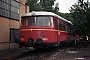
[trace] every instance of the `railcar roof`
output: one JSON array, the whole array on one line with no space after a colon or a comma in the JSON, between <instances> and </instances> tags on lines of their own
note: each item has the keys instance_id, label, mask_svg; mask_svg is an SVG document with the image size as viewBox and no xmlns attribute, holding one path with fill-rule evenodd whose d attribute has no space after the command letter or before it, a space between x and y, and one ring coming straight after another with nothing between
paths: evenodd
<instances>
[{"instance_id":1,"label":"railcar roof","mask_svg":"<svg viewBox=\"0 0 90 60\"><path fill-rule=\"evenodd\" d=\"M51 12L39 11L38 12L34 11L33 12L27 13L23 15L22 16L22 17L29 16L33 16L37 15L35 16L40 15L47 15L54 16L63 20L67 22L72 24L71 21L69 21L56 14Z\"/></svg>"}]
</instances>

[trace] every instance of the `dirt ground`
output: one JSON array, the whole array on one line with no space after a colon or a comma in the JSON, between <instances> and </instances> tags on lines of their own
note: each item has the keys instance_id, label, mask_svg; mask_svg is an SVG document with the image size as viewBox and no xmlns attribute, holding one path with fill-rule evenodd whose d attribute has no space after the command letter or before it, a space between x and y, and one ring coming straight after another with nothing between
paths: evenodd
<instances>
[{"instance_id":1,"label":"dirt ground","mask_svg":"<svg viewBox=\"0 0 90 60\"><path fill-rule=\"evenodd\" d=\"M62 48L55 49L55 47L53 51L52 49L47 52L47 51L40 52L43 50L37 50L33 51L22 49L12 50L6 53L7 52L4 53L0 52L0 60L90 60L90 48L79 48L81 49L69 47L68 48L60 49ZM16 59L16 58L13 57L20 57ZM12 59L13 58L15 59Z\"/></svg>"}]
</instances>

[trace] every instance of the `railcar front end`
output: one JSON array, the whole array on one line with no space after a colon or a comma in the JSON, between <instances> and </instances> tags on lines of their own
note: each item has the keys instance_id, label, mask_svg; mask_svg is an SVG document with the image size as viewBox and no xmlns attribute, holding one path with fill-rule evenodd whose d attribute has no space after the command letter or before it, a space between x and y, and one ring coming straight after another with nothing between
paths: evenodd
<instances>
[{"instance_id":1,"label":"railcar front end","mask_svg":"<svg viewBox=\"0 0 90 60\"><path fill-rule=\"evenodd\" d=\"M57 42L54 40L57 40L55 35L56 35L55 27L54 26L53 17L51 16L29 16L27 17L22 17L22 26L20 28L20 46L25 46L32 47L36 47L34 48L40 47L40 48L44 46L45 47L49 47L47 46L46 45L52 44Z\"/></svg>"}]
</instances>

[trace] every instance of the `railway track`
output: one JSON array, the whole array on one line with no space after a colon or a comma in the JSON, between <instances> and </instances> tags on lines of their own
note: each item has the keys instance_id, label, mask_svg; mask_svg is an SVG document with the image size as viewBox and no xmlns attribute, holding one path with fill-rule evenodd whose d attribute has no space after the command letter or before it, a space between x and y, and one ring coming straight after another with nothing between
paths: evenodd
<instances>
[{"instance_id":1,"label":"railway track","mask_svg":"<svg viewBox=\"0 0 90 60\"><path fill-rule=\"evenodd\" d=\"M48 50L50 51L45 50L47 51L43 50L45 51L41 52L29 55L30 56L28 56L20 59L23 60L46 60L50 59L51 55L54 55L56 53L55 50L50 50L52 51Z\"/></svg>"},{"instance_id":2,"label":"railway track","mask_svg":"<svg viewBox=\"0 0 90 60\"><path fill-rule=\"evenodd\" d=\"M59 51L57 49L59 48L49 48L47 49L42 49L34 50L36 49L29 51L29 50L22 53L18 52L18 54L10 55L12 56L5 57L1 59L0 60L36 60L45 59L45 60L49 58L50 58L50 56L54 54L55 53L57 53L54 51Z\"/></svg>"},{"instance_id":3,"label":"railway track","mask_svg":"<svg viewBox=\"0 0 90 60\"><path fill-rule=\"evenodd\" d=\"M60 59L65 59L65 56L67 58L70 57L70 59L73 59L74 58L74 60L75 60L74 55L76 56L76 59L78 57L79 54L78 53L80 53L80 51L78 51L78 49L74 49L72 47L61 47L61 48L48 48L48 49L38 49L37 51L35 48L34 50L23 52L24 53L16 54L12 56L12 55L6 58L3 58L2 60L55 60L55 59L58 60L59 59L60 60ZM78 55L75 54L78 54ZM84 53L83 53L84 54ZM1 59L0 60L1 60Z\"/></svg>"},{"instance_id":4,"label":"railway track","mask_svg":"<svg viewBox=\"0 0 90 60\"><path fill-rule=\"evenodd\" d=\"M40 60L41 59L42 60L48 58L50 58L48 57L55 53L54 50L55 52L55 48L50 48L48 49L43 49L35 50L27 52L24 53L12 59L15 60Z\"/></svg>"}]
</instances>

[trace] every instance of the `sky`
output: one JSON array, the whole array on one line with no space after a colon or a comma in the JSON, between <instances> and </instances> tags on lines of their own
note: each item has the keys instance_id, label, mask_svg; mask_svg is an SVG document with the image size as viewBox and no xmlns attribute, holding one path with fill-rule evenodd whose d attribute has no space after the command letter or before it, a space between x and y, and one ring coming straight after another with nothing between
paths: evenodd
<instances>
[{"instance_id":1,"label":"sky","mask_svg":"<svg viewBox=\"0 0 90 60\"><path fill-rule=\"evenodd\" d=\"M73 4L77 2L77 0L57 0L55 1L59 3L59 12L65 13L69 13L70 6L71 8Z\"/></svg>"}]
</instances>

